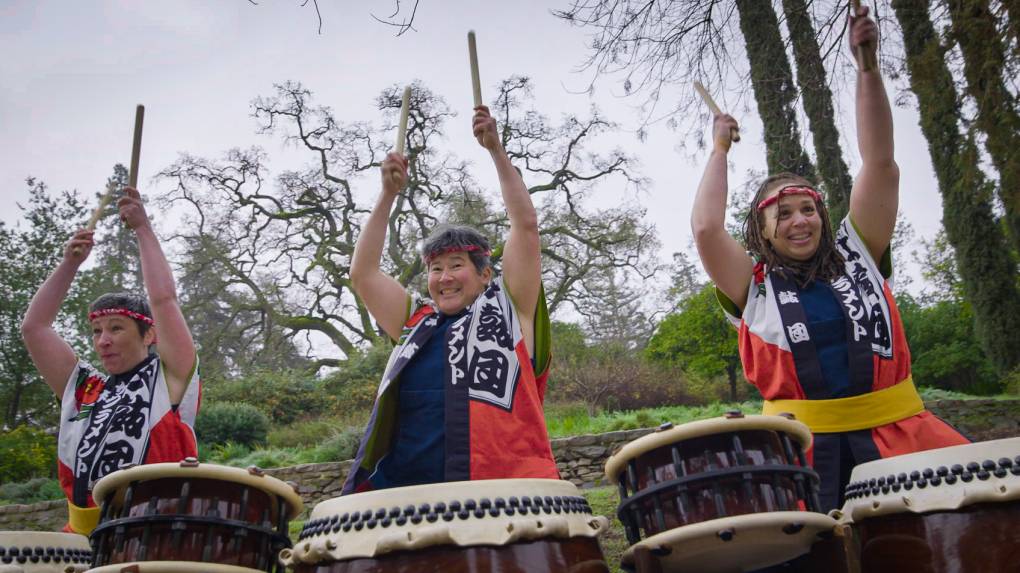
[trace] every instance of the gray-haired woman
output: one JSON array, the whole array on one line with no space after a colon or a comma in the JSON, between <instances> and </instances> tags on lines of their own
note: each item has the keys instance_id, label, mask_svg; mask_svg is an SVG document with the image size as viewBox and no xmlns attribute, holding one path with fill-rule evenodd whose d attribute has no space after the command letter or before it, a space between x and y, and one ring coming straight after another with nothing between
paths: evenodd
<instances>
[{"instance_id":1,"label":"gray-haired woman","mask_svg":"<svg viewBox=\"0 0 1020 573\"><path fill-rule=\"evenodd\" d=\"M390 208L406 180L407 158L391 152L382 163L382 192L362 231L353 256L351 275L354 288L385 333L397 343L384 374L373 413L343 493L447 481L506 478L558 478L550 447L542 409L549 358L549 321L541 284L540 247L537 214L522 179L509 160L487 107L478 106L473 117L473 132L480 145L491 152L511 226L502 257L503 274L497 276L491 264L489 242L479 231L463 226L442 226L424 241L421 254L428 273L428 300L409 294L395 279L381 271L380 264Z\"/></svg>"}]
</instances>

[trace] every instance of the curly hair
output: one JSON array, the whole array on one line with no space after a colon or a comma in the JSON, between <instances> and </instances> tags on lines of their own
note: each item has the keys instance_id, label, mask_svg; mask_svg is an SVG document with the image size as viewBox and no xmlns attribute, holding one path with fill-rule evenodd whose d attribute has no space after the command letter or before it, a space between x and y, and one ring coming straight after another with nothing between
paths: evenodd
<instances>
[{"instance_id":1,"label":"curly hair","mask_svg":"<svg viewBox=\"0 0 1020 573\"><path fill-rule=\"evenodd\" d=\"M148 317L152 317L151 309L146 297L135 293L107 293L100 296L89 305L89 313L99 310L114 308L126 309L143 315ZM139 320L132 319L139 331L140 335L144 337L151 327L150 325Z\"/></svg>"},{"instance_id":2,"label":"curly hair","mask_svg":"<svg viewBox=\"0 0 1020 573\"><path fill-rule=\"evenodd\" d=\"M438 255L449 252L467 252L478 273L482 273L487 268L492 267L490 243L487 238L474 228L462 225L447 225L438 226L421 244L421 254L423 261L427 262Z\"/></svg>"},{"instance_id":3,"label":"curly hair","mask_svg":"<svg viewBox=\"0 0 1020 573\"><path fill-rule=\"evenodd\" d=\"M792 260L784 257L774 250L771 243L765 235L766 224L764 211L759 211L756 206L762 201L777 182L788 181L792 183L805 184L814 188L814 184L805 178L792 173L785 172L768 176L759 186L750 205L744 221L743 238L745 246L754 257L765 264L767 271L779 272L783 277L795 281L802 289L816 280L830 281L843 274L845 261L835 246L835 242L828 213L823 202L820 198L816 200L816 209L821 219L822 236L818 248L812 257L805 261Z\"/></svg>"}]
</instances>

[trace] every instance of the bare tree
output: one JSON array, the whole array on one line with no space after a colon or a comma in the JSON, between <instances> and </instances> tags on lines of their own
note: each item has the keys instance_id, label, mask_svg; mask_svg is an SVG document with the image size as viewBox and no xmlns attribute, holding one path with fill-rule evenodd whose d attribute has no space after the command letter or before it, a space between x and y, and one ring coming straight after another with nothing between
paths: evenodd
<instances>
[{"instance_id":1,"label":"bare tree","mask_svg":"<svg viewBox=\"0 0 1020 573\"><path fill-rule=\"evenodd\" d=\"M298 83L279 84L274 95L255 99L252 109L261 133L275 135L309 154L311 161L302 169L283 172L269 181L265 151L233 149L221 161L184 156L160 175L177 183L166 199L168 206L182 206L193 214L192 222L177 229L174 236L190 260L204 260L223 277L222 289L238 294L237 309L260 317L249 326L253 341L271 324L293 335L325 337L343 355L380 337L365 306L350 288L349 265L361 220L378 191L374 182L379 165L389 147L401 95L396 86L384 90L375 102L383 117L382 124L338 122L328 108L314 104L311 93ZM494 109L510 156L523 171L540 213L546 289L552 313L565 306L584 309L592 306L589 289L599 271L620 268L647 278L658 269L655 256L659 244L653 229L642 221L643 210L636 204L608 210L593 209L586 203L597 187L611 185L620 192L641 189L645 181L634 172L634 160L622 152L594 153L586 147L616 127L593 110L588 117L566 116L558 126L524 105L530 101L530 85L526 77L502 81ZM494 207L474 179L466 162L440 150L447 121L455 116L441 97L417 82L413 85L406 147L409 158L409 182L391 212L383 268L412 290L421 287L422 267L415 245L438 223L451 220L475 225L488 234L494 245L493 259L498 263L509 222L504 211ZM341 364L343 358L318 347L311 368ZM362 193L357 188L363 175L370 175Z\"/></svg>"}]
</instances>

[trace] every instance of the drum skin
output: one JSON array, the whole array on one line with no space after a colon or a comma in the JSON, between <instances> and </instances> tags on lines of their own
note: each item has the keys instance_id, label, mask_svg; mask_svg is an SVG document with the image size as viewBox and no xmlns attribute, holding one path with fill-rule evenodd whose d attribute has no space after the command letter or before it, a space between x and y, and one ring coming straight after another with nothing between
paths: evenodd
<instances>
[{"instance_id":1,"label":"drum skin","mask_svg":"<svg viewBox=\"0 0 1020 573\"><path fill-rule=\"evenodd\" d=\"M998 504L977 504L954 511L944 511L921 514L902 513L869 518L856 524L856 535L862 569L868 573L1020 573L1020 501Z\"/></svg>"},{"instance_id":2,"label":"drum skin","mask_svg":"<svg viewBox=\"0 0 1020 573\"><path fill-rule=\"evenodd\" d=\"M503 546L456 547L446 546L433 547L414 552L406 551L388 554L373 558L362 558L322 564L300 564L295 569L296 573L554 573L610 573L595 538L572 538L564 540L542 540Z\"/></svg>"}]
</instances>

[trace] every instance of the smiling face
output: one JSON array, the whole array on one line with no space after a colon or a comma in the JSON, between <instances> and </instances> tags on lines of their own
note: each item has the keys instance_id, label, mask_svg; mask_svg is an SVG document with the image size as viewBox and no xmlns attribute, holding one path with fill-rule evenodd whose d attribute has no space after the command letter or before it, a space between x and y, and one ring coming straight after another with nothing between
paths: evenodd
<instances>
[{"instance_id":1,"label":"smiling face","mask_svg":"<svg viewBox=\"0 0 1020 573\"><path fill-rule=\"evenodd\" d=\"M99 356L104 369L111 374L121 374L132 369L148 356L148 347L153 343L155 332L150 327L144 336L140 334L138 326L133 319L119 315L99 316L91 321L93 342L96 352Z\"/></svg>"},{"instance_id":2,"label":"smiling face","mask_svg":"<svg viewBox=\"0 0 1020 573\"><path fill-rule=\"evenodd\" d=\"M466 308L484 291L492 276L492 270L489 266L479 273L467 252L455 251L437 255L428 264L428 289L430 296L442 313L449 315L455 314Z\"/></svg>"},{"instance_id":3,"label":"smiling face","mask_svg":"<svg viewBox=\"0 0 1020 573\"><path fill-rule=\"evenodd\" d=\"M777 254L789 260L804 261L811 259L818 250L822 237L822 228L823 222L814 198L806 194L789 194L780 197L778 201L770 205L763 210L765 238ZM778 195L783 188L794 186L803 186L803 182L789 181L778 181L765 195L766 199Z\"/></svg>"}]
</instances>

